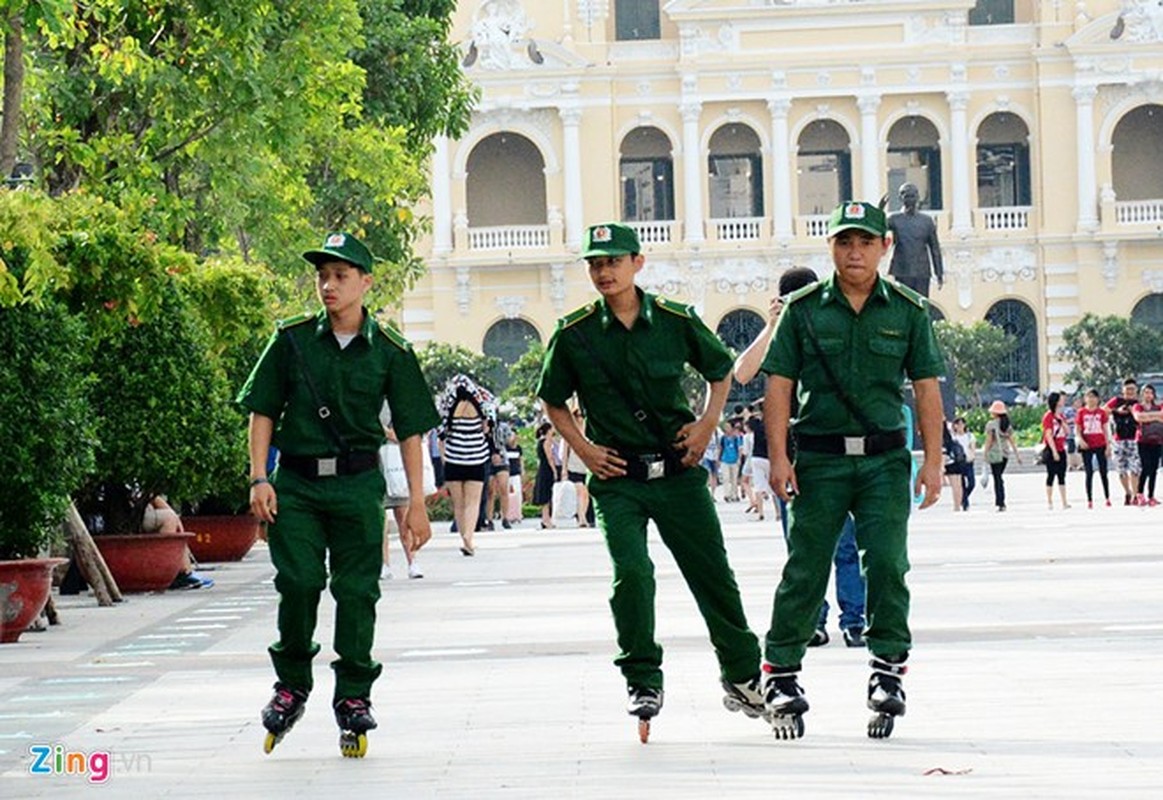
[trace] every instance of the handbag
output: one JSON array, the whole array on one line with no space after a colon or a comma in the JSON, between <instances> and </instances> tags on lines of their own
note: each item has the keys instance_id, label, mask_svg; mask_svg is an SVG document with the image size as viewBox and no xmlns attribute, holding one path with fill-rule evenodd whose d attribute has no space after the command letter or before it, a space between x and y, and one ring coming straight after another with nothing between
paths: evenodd
<instances>
[{"instance_id":1,"label":"handbag","mask_svg":"<svg viewBox=\"0 0 1163 800\"><path fill-rule=\"evenodd\" d=\"M991 477L992 470L987 466L982 471L979 483L983 489L988 488Z\"/></svg>"},{"instance_id":2,"label":"handbag","mask_svg":"<svg viewBox=\"0 0 1163 800\"><path fill-rule=\"evenodd\" d=\"M552 502L553 516L555 520L573 520L577 514L577 494L575 485L568 481L558 481L554 483L552 494Z\"/></svg>"},{"instance_id":3,"label":"handbag","mask_svg":"<svg viewBox=\"0 0 1163 800\"><path fill-rule=\"evenodd\" d=\"M391 498L408 498L410 494L405 470L398 443L389 441L380 448L380 459L386 485L386 495Z\"/></svg>"}]
</instances>

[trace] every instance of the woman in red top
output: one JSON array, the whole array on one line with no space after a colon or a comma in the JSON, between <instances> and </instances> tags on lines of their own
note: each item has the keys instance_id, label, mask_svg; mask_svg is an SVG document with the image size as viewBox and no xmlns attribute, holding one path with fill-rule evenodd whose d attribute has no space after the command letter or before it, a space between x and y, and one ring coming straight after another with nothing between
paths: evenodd
<instances>
[{"instance_id":1,"label":"woman in red top","mask_svg":"<svg viewBox=\"0 0 1163 800\"><path fill-rule=\"evenodd\" d=\"M1142 388L1139 402L1132 407L1133 418L1139 423L1138 440L1139 453L1142 466L1139 478L1137 504L1154 506L1158 505L1155 496L1156 476L1163 451L1163 410L1156 402L1156 394L1153 385L1147 384ZM1145 486L1148 491L1144 501L1144 490Z\"/></svg>"},{"instance_id":2,"label":"woman in red top","mask_svg":"<svg viewBox=\"0 0 1163 800\"><path fill-rule=\"evenodd\" d=\"M1063 396L1058 392L1050 392L1047 398L1048 410L1042 420L1042 437L1046 448L1043 457L1047 472L1046 485L1047 500L1049 509L1053 510L1053 482L1057 479L1063 508L1071 508L1066 499L1065 483L1067 422L1062 412Z\"/></svg>"},{"instance_id":3,"label":"woman in red top","mask_svg":"<svg viewBox=\"0 0 1163 800\"><path fill-rule=\"evenodd\" d=\"M1108 450L1111 438L1109 434L1110 422L1110 413L1099 405L1100 399L1096 389L1086 391L1084 407L1078 410L1076 417L1076 426L1078 433L1078 445L1081 451L1085 470L1085 482L1088 508L1093 508L1093 497L1092 493L1094 469L1096 459L1104 493L1106 506L1111 506L1107 468Z\"/></svg>"}]
</instances>

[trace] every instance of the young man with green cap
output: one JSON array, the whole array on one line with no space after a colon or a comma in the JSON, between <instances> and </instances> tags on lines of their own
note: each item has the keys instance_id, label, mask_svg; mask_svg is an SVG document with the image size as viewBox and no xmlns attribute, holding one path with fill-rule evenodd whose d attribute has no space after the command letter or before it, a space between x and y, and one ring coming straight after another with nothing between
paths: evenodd
<instances>
[{"instance_id":1,"label":"young man with green cap","mask_svg":"<svg viewBox=\"0 0 1163 800\"><path fill-rule=\"evenodd\" d=\"M796 677L814 631L838 537L849 512L853 515L867 586L865 641L872 655L867 705L876 713L869 725L868 735L879 739L891 734L893 718L905 712L905 696L900 684L910 649L907 532L912 496L910 455L906 447L903 386L907 376L913 383L925 453L916 484L926 492L920 508L936 503L941 488L943 416L938 381L945 367L934 337L926 300L910 289L881 277L877 269L888 248L884 211L869 203L847 202L833 210L827 237L835 274L790 295L761 369L769 375L764 408L771 459L771 486L790 506L788 557L774 598L771 627L765 640L764 693L777 738L798 738L804 732L802 716L809 706ZM787 441L793 389L800 404L795 428L796 456L794 466L788 458Z\"/></svg>"},{"instance_id":2,"label":"young man with green cap","mask_svg":"<svg viewBox=\"0 0 1163 800\"><path fill-rule=\"evenodd\" d=\"M548 345L537 393L551 422L589 470L588 486L614 568L611 604L620 652L615 661L629 684L628 713L639 718L643 742L663 700L662 649L654 638L654 568L647 549L647 522L653 520L682 573L707 624L719 663L725 706L756 718L765 712L759 689L759 652L757 639L748 627L704 473L698 466L723 409L729 388L732 357L690 307L645 293L633 281L645 262L635 230L620 223L607 223L587 229L582 256L599 298L561 319ZM702 415L691 412L681 386L684 365L689 363L711 384ZM566 404L576 393L588 422L584 431L577 425Z\"/></svg>"},{"instance_id":3,"label":"young man with green cap","mask_svg":"<svg viewBox=\"0 0 1163 800\"><path fill-rule=\"evenodd\" d=\"M331 233L320 248L302 254L316 269L316 287L323 309L280 322L237 399L249 411L250 503L252 512L265 523L279 596L279 639L269 649L277 677L274 697L262 712L268 754L301 715L313 682L311 661L321 647L313 639L320 593L329 584L336 605L333 709L341 731L343 755L361 757L366 751L366 731L377 727L370 711L370 689L383 667L371 657L379 587L385 484L377 453L385 438L379 415L385 398L390 407L411 495L407 519L417 550L432 536L423 500L421 436L440 422L412 348L394 328L380 325L362 303L372 283L373 257L365 245L349 233ZM272 443L280 452L277 468L267 475L267 454Z\"/></svg>"}]
</instances>

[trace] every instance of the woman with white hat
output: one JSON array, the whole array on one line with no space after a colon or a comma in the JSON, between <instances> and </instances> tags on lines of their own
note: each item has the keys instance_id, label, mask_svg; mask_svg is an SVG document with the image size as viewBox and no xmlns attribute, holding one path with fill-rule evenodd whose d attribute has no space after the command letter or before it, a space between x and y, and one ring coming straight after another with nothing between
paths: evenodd
<instances>
[{"instance_id":1,"label":"woman with white hat","mask_svg":"<svg viewBox=\"0 0 1163 800\"><path fill-rule=\"evenodd\" d=\"M1016 463L1021 463L1018 449L1014 440L1013 431L1005 403L999 399L994 401L989 408L991 418L985 427L985 438L983 446L986 461L991 471L996 504L998 511L1006 511L1006 500L1003 476L1008 460L1006 456L1006 445L1012 450Z\"/></svg>"}]
</instances>

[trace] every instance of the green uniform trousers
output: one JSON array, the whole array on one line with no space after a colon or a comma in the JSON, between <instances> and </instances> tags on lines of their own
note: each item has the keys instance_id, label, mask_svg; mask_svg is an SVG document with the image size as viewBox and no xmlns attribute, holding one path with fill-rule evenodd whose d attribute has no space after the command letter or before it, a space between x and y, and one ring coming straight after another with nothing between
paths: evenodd
<instances>
[{"instance_id":1,"label":"green uniform trousers","mask_svg":"<svg viewBox=\"0 0 1163 800\"><path fill-rule=\"evenodd\" d=\"M620 652L615 661L630 686L663 689L662 648L655 640L655 591L654 568L647 549L647 522L653 519L665 545L670 549L708 627L723 678L733 682L747 681L758 673L760 652L757 638L748 627L734 574L728 562L719 521L706 484L706 472L696 467L674 476L641 483L624 477L605 481L589 477L588 486L595 505L596 520L604 535L613 566L613 585L610 601Z\"/></svg>"},{"instance_id":2,"label":"green uniform trousers","mask_svg":"<svg viewBox=\"0 0 1163 800\"><path fill-rule=\"evenodd\" d=\"M866 579L866 641L872 654L884 658L907 653L912 643L908 626L909 592L904 578L909 568L907 549L907 525L911 507L911 458L909 452L903 448L874 456L842 456L809 452L798 453L795 466L799 493L789 505L788 557L774 599L771 626L765 641L765 660L782 667L799 667L816 626L838 540L848 513L853 513L862 574Z\"/></svg>"},{"instance_id":3,"label":"green uniform trousers","mask_svg":"<svg viewBox=\"0 0 1163 800\"><path fill-rule=\"evenodd\" d=\"M279 640L268 648L279 682L309 692L313 686L312 660L321 647L313 639L320 595L330 579L330 590L335 602L334 649L338 657L332 664L336 678L334 699L366 697L383 667L370 656L373 644L382 556L384 477L378 468L355 475L310 479L280 468L272 477L278 500L278 514L268 533L271 558L276 569L275 586L280 596L278 610Z\"/></svg>"}]
</instances>

